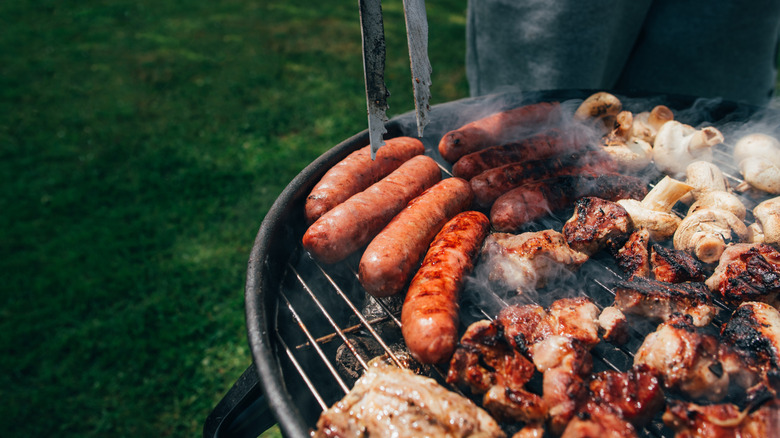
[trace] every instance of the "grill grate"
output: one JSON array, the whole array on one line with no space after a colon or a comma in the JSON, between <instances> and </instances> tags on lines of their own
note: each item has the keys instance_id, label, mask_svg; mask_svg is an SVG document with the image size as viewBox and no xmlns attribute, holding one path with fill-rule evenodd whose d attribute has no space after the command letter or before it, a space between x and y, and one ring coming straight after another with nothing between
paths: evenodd
<instances>
[{"instance_id":1,"label":"grill grate","mask_svg":"<svg viewBox=\"0 0 780 438\"><path fill-rule=\"evenodd\" d=\"M357 270L359 255L353 255L341 264L323 266L306 254L298 241L279 284L275 321L275 337L282 352L279 356L285 371L285 383L313 428L319 413L343 397L349 390L372 358L383 355L399 366L409 368L435 379L453 391L461 392L445 382L446 369L440 366L420 365L409 356L402 342L400 315L402 299L398 297L374 298L365 293L359 284ZM648 324L646 328L632 326L629 341L621 346L602 341L591 350L594 361L594 372L606 370L625 371L633 365L634 354L647 333L656 329ZM612 303L615 293L609 286L610 280L624 279L607 257L595 257L586 263L592 268L579 270L577 276L584 276L584 294L590 296L600 310ZM495 313L492 309L508 305L507 299L493 293L482 300L490 305L469 305L461 323L464 327L478 319L493 319ZM715 149L715 159L733 187L742 183L738 171L731 161L727 145ZM659 415L639 435L647 437L665 437L674 435L664 425ZM752 209L758 202L747 196L740 196L748 210L747 222L753 221ZM724 310L730 311L728 306L716 299L715 304ZM724 322L722 315L713 322L717 327ZM600 271L600 277L588 275ZM449 175L448 169L442 166L442 170Z\"/></svg>"}]
</instances>

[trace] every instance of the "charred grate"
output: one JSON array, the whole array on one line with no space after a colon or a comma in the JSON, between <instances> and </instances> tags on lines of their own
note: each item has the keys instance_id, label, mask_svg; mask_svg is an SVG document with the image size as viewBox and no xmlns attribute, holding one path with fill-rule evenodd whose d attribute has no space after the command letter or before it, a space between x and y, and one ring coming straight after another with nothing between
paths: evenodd
<instances>
[{"instance_id":1,"label":"charred grate","mask_svg":"<svg viewBox=\"0 0 780 438\"><path fill-rule=\"evenodd\" d=\"M358 254L337 265L323 266L306 254L299 242L286 266L278 292L279 297L273 324L286 386L312 429L320 413L339 400L346 394L374 357L385 356L398 365L435 379L449 389L460 393L459 389L444 382L447 370L440 366L420 365L413 360L404 346L401 330L400 313L403 297L375 298L364 292L357 279ZM631 327L629 341L619 346L603 340L592 349L594 372L609 370L626 371L633 365L634 355L648 333L655 329L655 324L648 323L646 327ZM592 298L600 310L612 304L615 294L609 284L626 278L606 257L595 257L586 263L592 267L584 273L582 293ZM461 320L462 329L478 319L493 319L497 313L493 309L510 304L503 296L493 293L483 299L488 305L469 303L464 307L468 315ZM743 182L726 149L720 147L715 150L715 159L733 188ZM638 432L644 437L669 437L674 435L663 423L659 413L650 424ZM752 208L763 199L740 196L748 211L746 222L753 221ZM711 323L717 328L725 321L724 314L734 310L722 302L713 301L724 312ZM536 392L541 389L540 382L532 380L528 386ZM685 210L675 210L681 216L685 216ZM599 276L587 275L595 271L600 272ZM545 307L550 303L536 302ZM561 225L565 218L558 218ZM549 300L558 299L552 295Z\"/></svg>"}]
</instances>

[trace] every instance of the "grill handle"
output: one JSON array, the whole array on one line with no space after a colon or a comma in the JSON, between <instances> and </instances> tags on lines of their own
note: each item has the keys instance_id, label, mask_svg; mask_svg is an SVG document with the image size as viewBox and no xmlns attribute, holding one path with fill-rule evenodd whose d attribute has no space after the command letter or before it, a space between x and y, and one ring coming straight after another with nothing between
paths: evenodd
<instances>
[{"instance_id":1,"label":"grill handle","mask_svg":"<svg viewBox=\"0 0 780 438\"><path fill-rule=\"evenodd\" d=\"M277 421L263 393L254 362L242 374L208 416L204 424L203 433L203 438L234 438L255 437L275 425Z\"/></svg>"}]
</instances>

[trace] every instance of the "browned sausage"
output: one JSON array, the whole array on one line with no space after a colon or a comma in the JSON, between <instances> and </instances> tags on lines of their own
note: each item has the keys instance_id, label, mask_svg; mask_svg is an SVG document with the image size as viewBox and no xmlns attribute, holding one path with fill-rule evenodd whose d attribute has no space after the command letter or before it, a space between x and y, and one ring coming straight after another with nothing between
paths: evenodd
<instances>
[{"instance_id":1,"label":"browned sausage","mask_svg":"<svg viewBox=\"0 0 780 438\"><path fill-rule=\"evenodd\" d=\"M487 170L471 179L470 184L475 195L475 205L484 208L490 207L495 200L505 193L515 188L535 181L567 175L578 175L582 174L595 175L615 172L617 168L616 162L608 155L600 151L591 151L586 153L562 156L546 159L506 164L506 165Z\"/></svg>"},{"instance_id":2,"label":"browned sausage","mask_svg":"<svg viewBox=\"0 0 780 438\"><path fill-rule=\"evenodd\" d=\"M368 293L380 297L396 294L407 284L415 268L419 263L432 240L446 222L456 214L468 208L471 204L473 196L468 182L459 178L447 178L438 183L413 200L373 239L364 252L359 265L359 280Z\"/></svg>"},{"instance_id":3,"label":"browned sausage","mask_svg":"<svg viewBox=\"0 0 780 438\"><path fill-rule=\"evenodd\" d=\"M551 158L559 155L579 152L590 148L591 143L585 133L564 132L558 129L552 129L522 140L491 147L462 156L453 166L452 171L453 175L469 180L486 170L514 162L521 162Z\"/></svg>"},{"instance_id":4,"label":"browned sausage","mask_svg":"<svg viewBox=\"0 0 780 438\"><path fill-rule=\"evenodd\" d=\"M318 260L325 263L337 263L371 241L384 226L415 197L441 180L441 170L433 159L424 155L418 155L407 161L390 174L364 191L356 194L323 215L308 228L302 239L303 246Z\"/></svg>"},{"instance_id":5,"label":"browned sausage","mask_svg":"<svg viewBox=\"0 0 780 438\"><path fill-rule=\"evenodd\" d=\"M371 159L370 146L363 147L352 153L328 170L308 195L305 206L305 215L308 225L312 223L325 213L355 194L364 190L392 172L405 162L414 156L424 154L424 146L420 140L409 137L397 137L385 141L385 145L378 150L375 161Z\"/></svg>"},{"instance_id":6,"label":"browned sausage","mask_svg":"<svg viewBox=\"0 0 780 438\"><path fill-rule=\"evenodd\" d=\"M460 157L478 150L508 142L531 127L535 128L545 123L552 123L561 119L562 113L559 102L543 102L523 106L509 110L496 113L469 123L455 130L446 133L440 141L438 148L441 155L444 159L452 163L456 162Z\"/></svg>"},{"instance_id":7,"label":"browned sausage","mask_svg":"<svg viewBox=\"0 0 780 438\"><path fill-rule=\"evenodd\" d=\"M489 220L484 214L474 211L467 211L457 215L446 223L434 239L418 271L411 281L402 309L402 333L406 344L413 356L422 363L440 363L449 359L458 342L459 296L466 277L471 271L478 253L490 228Z\"/></svg>"},{"instance_id":8,"label":"browned sausage","mask_svg":"<svg viewBox=\"0 0 780 438\"><path fill-rule=\"evenodd\" d=\"M490 216L492 225L497 231L508 232L515 231L525 224L566 208L570 206L579 198L589 196L595 196L611 201L622 199L641 199L647 194L647 187L639 178L615 173L594 176L563 176L539 181L513 189L498 198L492 206Z\"/></svg>"}]
</instances>

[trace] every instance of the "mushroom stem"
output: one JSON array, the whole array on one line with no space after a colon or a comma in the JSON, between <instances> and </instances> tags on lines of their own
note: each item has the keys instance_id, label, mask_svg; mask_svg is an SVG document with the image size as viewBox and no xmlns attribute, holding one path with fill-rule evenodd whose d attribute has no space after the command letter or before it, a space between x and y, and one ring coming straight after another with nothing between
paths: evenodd
<instances>
[{"instance_id":1,"label":"mushroom stem","mask_svg":"<svg viewBox=\"0 0 780 438\"><path fill-rule=\"evenodd\" d=\"M669 176L665 176L662 180L658 182L654 188L649 192L641 202L644 207L651 210L662 212L670 212L677 201L686 194L693 189L693 187Z\"/></svg>"}]
</instances>

